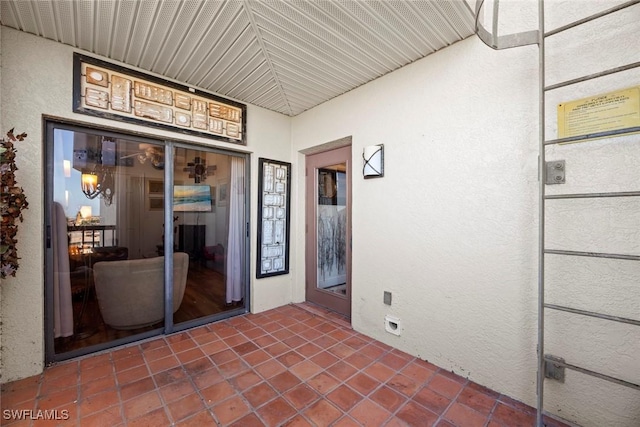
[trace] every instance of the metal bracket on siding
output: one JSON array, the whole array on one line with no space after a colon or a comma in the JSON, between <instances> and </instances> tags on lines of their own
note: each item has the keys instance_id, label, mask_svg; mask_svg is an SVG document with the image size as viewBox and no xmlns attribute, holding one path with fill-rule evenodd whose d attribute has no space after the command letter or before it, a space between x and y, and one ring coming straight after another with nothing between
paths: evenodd
<instances>
[{"instance_id":1,"label":"metal bracket on siding","mask_svg":"<svg viewBox=\"0 0 640 427\"><path fill-rule=\"evenodd\" d=\"M640 391L640 384L633 383L614 377L574 365L566 363L564 359L550 355L544 355L544 373L546 378L557 379L562 382L564 381L564 370L569 369L577 372L604 380Z\"/></svg>"},{"instance_id":2,"label":"metal bracket on siding","mask_svg":"<svg viewBox=\"0 0 640 427\"><path fill-rule=\"evenodd\" d=\"M539 44L539 31L535 30L500 36L498 36L498 22L499 0L493 0L493 23L491 31L487 30L482 24L479 19L481 11L484 5L485 0L476 1L475 22L475 32L482 42L494 50L499 50L512 48L521 46Z\"/></svg>"},{"instance_id":3,"label":"metal bracket on siding","mask_svg":"<svg viewBox=\"0 0 640 427\"><path fill-rule=\"evenodd\" d=\"M565 374L564 359L555 356L549 355L545 355L544 374L546 378L556 380L564 384Z\"/></svg>"},{"instance_id":4,"label":"metal bracket on siding","mask_svg":"<svg viewBox=\"0 0 640 427\"><path fill-rule=\"evenodd\" d=\"M545 163L546 167L545 183L548 185L555 184L565 184L565 160L557 160L555 161L550 161Z\"/></svg>"}]
</instances>

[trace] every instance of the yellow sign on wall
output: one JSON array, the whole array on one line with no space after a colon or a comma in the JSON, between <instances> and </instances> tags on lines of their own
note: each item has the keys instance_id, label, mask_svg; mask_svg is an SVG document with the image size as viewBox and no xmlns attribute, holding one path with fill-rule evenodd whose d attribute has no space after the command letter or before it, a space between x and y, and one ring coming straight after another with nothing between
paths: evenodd
<instances>
[{"instance_id":1,"label":"yellow sign on wall","mask_svg":"<svg viewBox=\"0 0 640 427\"><path fill-rule=\"evenodd\" d=\"M558 138L563 138L595 134L602 132L631 128L640 126L640 86L619 91L607 93L558 105Z\"/></svg>"}]
</instances>

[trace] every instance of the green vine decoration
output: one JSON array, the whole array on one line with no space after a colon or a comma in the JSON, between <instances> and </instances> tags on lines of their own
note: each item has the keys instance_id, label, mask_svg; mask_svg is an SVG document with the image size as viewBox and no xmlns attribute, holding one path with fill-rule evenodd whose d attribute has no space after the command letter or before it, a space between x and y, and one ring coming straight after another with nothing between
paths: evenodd
<instances>
[{"instance_id":1,"label":"green vine decoration","mask_svg":"<svg viewBox=\"0 0 640 427\"><path fill-rule=\"evenodd\" d=\"M23 221L22 210L27 208L28 204L23 189L16 185L15 172L18 168L15 163L16 151L13 145L14 141L23 141L27 136L26 132L15 136L12 128L1 141L0 150L0 211L2 220L0 228L0 278L11 276L15 277L18 268L17 243L16 235L18 228L17 220Z\"/></svg>"}]
</instances>

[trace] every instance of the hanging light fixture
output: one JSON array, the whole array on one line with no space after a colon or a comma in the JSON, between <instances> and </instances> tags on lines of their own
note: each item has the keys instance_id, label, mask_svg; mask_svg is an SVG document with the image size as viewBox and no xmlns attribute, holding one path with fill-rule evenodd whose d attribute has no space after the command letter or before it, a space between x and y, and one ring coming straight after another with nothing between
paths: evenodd
<instances>
[{"instance_id":1,"label":"hanging light fixture","mask_svg":"<svg viewBox=\"0 0 640 427\"><path fill-rule=\"evenodd\" d=\"M100 196L103 200L106 206L110 206L112 204L113 198L115 192L114 173L114 168L112 167L102 166L103 169L101 182L99 186L100 190Z\"/></svg>"},{"instance_id":2,"label":"hanging light fixture","mask_svg":"<svg viewBox=\"0 0 640 427\"><path fill-rule=\"evenodd\" d=\"M91 171L83 171L81 178L81 188L84 195L89 199L94 199L99 196L103 199L105 205L108 206L112 204L114 193L114 166L103 165L105 142L110 143L112 142L103 137L101 143L101 153L95 165Z\"/></svg>"},{"instance_id":3,"label":"hanging light fixture","mask_svg":"<svg viewBox=\"0 0 640 427\"><path fill-rule=\"evenodd\" d=\"M94 173L91 172L87 173L82 173L81 178L81 185L82 191L88 199L93 199L98 196L100 192L98 188L98 176Z\"/></svg>"},{"instance_id":4,"label":"hanging light fixture","mask_svg":"<svg viewBox=\"0 0 640 427\"><path fill-rule=\"evenodd\" d=\"M164 170L164 149L161 147L146 143L140 143L139 146L140 152L127 155L121 157L120 159L135 158L139 161L140 164L145 164L149 160L153 168L160 170Z\"/></svg>"},{"instance_id":5,"label":"hanging light fixture","mask_svg":"<svg viewBox=\"0 0 640 427\"><path fill-rule=\"evenodd\" d=\"M138 145L142 152L138 153L136 157L141 164L145 164L148 159L154 168L160 170L164 169L164 152L163 148L150 144L143 143Z\"/></svg>"},{"instance_id":6,"label":"hanging light fixture","mask_svg":"<svg viewBox=\"0 0 640 427\"><path fill-rule=\"evenodd\" d=\"M102 198L106 206L111 205L115 191L114 190L114 173L112 167L100 165L96 165L91 172L83 172L81 176L81 185L82 191L88 199L94 199L99 196Z\"/></svg>"}]
</instances>

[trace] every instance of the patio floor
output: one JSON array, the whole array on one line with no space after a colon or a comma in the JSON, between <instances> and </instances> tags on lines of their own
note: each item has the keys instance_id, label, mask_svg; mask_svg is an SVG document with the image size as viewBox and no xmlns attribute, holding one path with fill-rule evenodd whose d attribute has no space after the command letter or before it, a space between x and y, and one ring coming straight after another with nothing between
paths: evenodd
<instances>
[{"instance_id":1,"label":"patio floor","mask_svg":"<svg viewBox=\"0 0 640 427\"><path fill-rule=\"evenodd\" d=\"M535 424L535 409L356 332L338 315L306 303L285 306L258 314L249 314L107 352L57 364L46 369L43 374L3 385L1 394L2 426L185 426L384 426L530 427ZM547 426L565 426L549 418Z\"/></svg>"}]
</instances>

